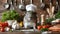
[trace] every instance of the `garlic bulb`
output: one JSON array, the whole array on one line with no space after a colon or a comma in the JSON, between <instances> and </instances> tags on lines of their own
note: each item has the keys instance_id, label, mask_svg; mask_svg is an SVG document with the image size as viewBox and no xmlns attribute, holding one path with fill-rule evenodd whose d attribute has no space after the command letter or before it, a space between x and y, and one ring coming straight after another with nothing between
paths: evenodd
<instances>
[{"instance_id":1,"label":"garlic bulb","mask_svg":"<svg viewBox=\"0 0 60 34\"><path fill-rule=\"evenodd\" d=\"M8 25L11 26L12 26L12 24L14 20L7 20Z\"/></svg>"},{"instance_id":2,"label":"garlic bulb","mask_svg":"<svg viewBox=\"0 0 60 34\"><path fill-rule=\"evenodd\" d=\"M17 23L18 24L13 24L12 27L14 30L19 29L20 29L20 25Z\"/></svg>"},{"instance_id":3,"label":"garlic bulb","mask_svg":"<svg viewBox=\"0 0 60 34\"><path fill-rule=\"evenodd\" d=\"M12 28L12 29L17 30L15 29L20 29L20 26L17 22L16 20L14 23L13 21Z\"/></svg>"},{"instance_id":4,"label":"garlic bulb","mask_svg":"<svg viewBox=\"0 0 60 34\"><path fill-rule=\"evenodd\" d=\"M5 31L9 31L11 29L9 27L5 27Z\"/></svg>"},{"instance_id":5,"label":"garlic bulb","mask_svg":"<svg viewBox=\"0 0 60 34\"><path fill-rule=\"evenodd\" d=\"M16 29L20 29L20 26L18 22L16 25Z\"/></svg>"},{"instance_id":6,"label":"garlic bulb","mask_svg":"<svg viewBox=\"0 0 60 34\"><path fill-rule=\"evenodd\" d=\"M26 10L29 11L36 11L37 7L33 4L30 4L26 6Z\"/></svg>"}]
</instances>

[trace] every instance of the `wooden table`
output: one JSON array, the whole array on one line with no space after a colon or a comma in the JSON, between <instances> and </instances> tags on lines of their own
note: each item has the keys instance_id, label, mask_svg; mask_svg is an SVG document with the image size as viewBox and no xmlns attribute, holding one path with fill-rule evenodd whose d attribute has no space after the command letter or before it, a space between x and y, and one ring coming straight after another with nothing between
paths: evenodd
<instances>
[{"instance_id":1,"label":"wooden table","mask_svg":"<svg viewBox=\"0 0 60 34\"><path fill-rule=\"evenodd\" d=\"M0 34L41 34L38 32L0 32Z\"/></svg>"},{"instance_id":2,"label":"wooden table","mask_svg":"<svg viewBox=\"0 0 60 34\"><path fill-rule=\"evenodd\" d=\"M0 34L42 34L39 32L0 32ZM60 32L53 32L50 34L60 34Z\"/></svg>"}]
</instances>

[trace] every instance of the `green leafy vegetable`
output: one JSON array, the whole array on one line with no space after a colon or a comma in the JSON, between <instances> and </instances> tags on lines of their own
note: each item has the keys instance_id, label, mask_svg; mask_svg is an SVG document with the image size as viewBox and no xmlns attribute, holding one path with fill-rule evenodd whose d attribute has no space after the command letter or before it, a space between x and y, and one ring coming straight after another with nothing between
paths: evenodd
<instances>
[{"instance_id":1,"label":"green leafy vegetable","mask_svg":"<svg viewBox=\"0 0 60 34\"><path fill-rule=\"evenodd\" d=\"M43 28L42 27L41 32L48 31L48 28Z\"/></svg>"},{"instance_id":2,"label":"green leafy vegetable","mask_svg":"<svg viewBox=\"0 0 60 34\"><path fill-rule=\"evenodd\" d=\"M56 19L60 19L60 10L55 14L55 18L50 18L46 19L46 23L48 23Z\"/></svg>"},{"instance_id":3,"label":"green leafy vegetable","mask_svg":"<svg viewBox=\"0 0 60 34\"><path fill-rule=\"evenodd\" d=\"M14 10L8 10L10 11L6 11L2 13L2 21L11 20L17 20L17 22L20 18L19 14Z\"/></svg>"},{"instance_id":4,"label":"green leafy vegetable","mask_svg":"<svg viewBox=\"0 0 60 34\"><path fill-rule=\"evenodd\" d=\"M47 24L48 23L56 19L54 18L49 18L47 19L46 20Z\"/></svg>"},{"instance_id":5,"label":"green leafy vegetable","mask_svg":"<svg viewBox=\"0 0 60 34\"><path fill-rule=\"evenodd\" d=\"M56 19L60 18L60 10L56 13L55 17Z\"/></svg>"}]
</instances>

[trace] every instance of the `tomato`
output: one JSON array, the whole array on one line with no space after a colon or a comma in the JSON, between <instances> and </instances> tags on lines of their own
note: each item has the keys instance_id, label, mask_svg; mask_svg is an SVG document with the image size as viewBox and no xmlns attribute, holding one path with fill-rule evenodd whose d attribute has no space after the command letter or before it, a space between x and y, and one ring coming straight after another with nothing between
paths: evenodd
<instances>
[{"instance_id":1,"label":"tomato","mask_svg":"<svg viewBox=\"0 0 60 34\"><path fill-rule=\"evenodd\" d=\"M7 27L8 25L8 23L6 22L0 22L0 27Z\"/></svg>"},{"instance_id":2,"label":"tomato","mask_svg":"<svg viewBox=\"0 0 60 34\"><path fill-rule=\"evenodd\" d=\"M39 31L42 27L43 26L37 26L37 28Z\"/></svg>"},{"instance_id":3,"label":"tomato","mask_svg":"<svg viewBox=\"0 0 60 34\"><path fill-rule=\"evenodd\" d=\"M3 27L3 23L0 23L0 27Z\"/></svg>"},{"instance_id":4,"label":"tomato","mask_svg":"<svg viewBox=\"0 0 60 34\"><path fill-rule=\"evenodd\" d=\"M51 25L47 25L46 24L47 28L51 27Z\"/></svg>"},{"instance_id":5,"label":"tomato","mask_svg":"<svg viewBox=\"0 0 60 34\"><path fill-rule=\"evenodd\" d=\"M42 28L47 28L47 26L42 26Z\"/></svg>"},{"instance_id":6,"label":"tomato","mask_svg":"<svg viewBox=\"0 0 60 34\"><path fill-rule=\"evenodd\" d=\"M4 32L4 28L2 27L0 27L0 32Z\"/></svg>"},{"instance_id":7,"label":"tomato","mask_svg":"<svg viewBox=\"0 0 60 34\"><path fill-rule=\"evenodd\" d=\"M3 23L8 23L6 21Z\"/></svg>"},{"instance_id":8,"label":"tomato","mask_svg":"<svg viewBox=\"0 0 60 34\"><path fill-rule=\"evenodd\" d=\"M8 26L8 23L6 23L2 24L6 27Z\"/></svg>"},{"instance_id":9,"label":"tomato","mask_svg":"<svg viewBox=\"0 0 60 34\"><path fill-rule=\"evenodd\" d=\"M8 24L9 23L6 22L2 23L2 24L4 28L8 26Z\"/></svg>"},{"instance_id":10,"label":"tomato","mask_svg":"<svg viewBox=\"0 0 60 34\"><path fill-rule=\"evenodd\" d=\"M51 26L47 25L43 25L45 26L42 26L42 28L49 28Z\"/></svg>"}]
</instances>

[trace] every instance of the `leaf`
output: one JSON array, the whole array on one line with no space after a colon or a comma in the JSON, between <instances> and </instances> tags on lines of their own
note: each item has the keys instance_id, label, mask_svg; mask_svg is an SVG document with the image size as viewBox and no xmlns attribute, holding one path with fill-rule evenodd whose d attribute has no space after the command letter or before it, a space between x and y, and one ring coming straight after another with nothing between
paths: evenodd
<instances>
[{"instance_id":1,"label":"leaf","mask_svg":"<svg viewBox=\"0 0 60 34\"><path fill-rule=\"evenodd\" d=\"M2 21L10 20L14 20L14 19L18 20L20 17L18 13L14 10L11 10L3 12L2 17Z\"/></svg>"},{"instance_id":2,"label":"leaf","mask_svg":"<svg viewBox=\"0 0 60 34\"><path fill-rule=\"evenodd\" d=\"M43 28L42 27L41 32L48 31L48 28Z\"/></svg>"}]
</instances>

